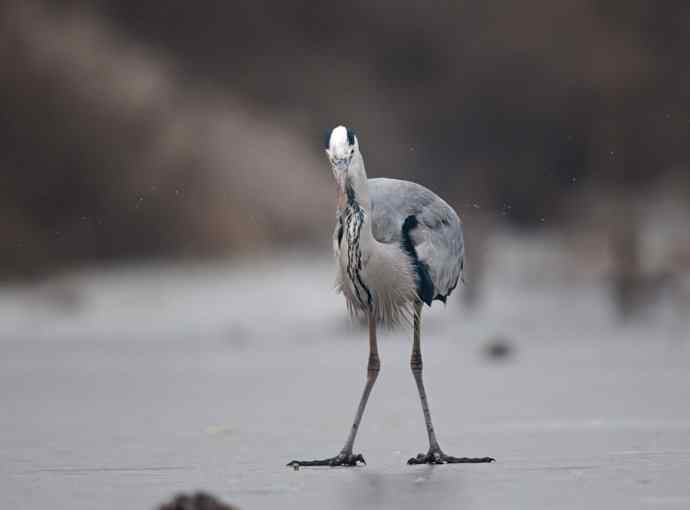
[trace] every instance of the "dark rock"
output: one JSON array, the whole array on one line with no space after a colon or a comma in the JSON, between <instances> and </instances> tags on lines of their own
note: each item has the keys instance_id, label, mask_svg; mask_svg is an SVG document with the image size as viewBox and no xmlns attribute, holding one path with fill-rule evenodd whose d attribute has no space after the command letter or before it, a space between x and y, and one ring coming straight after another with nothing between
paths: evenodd
<instances>
[{"instance_id":1,"label":"dark rock","mask_svg":"<svg viewBox=\"0 0 690 510\"><path fill-rule=\"evenodd\" d=\"M226 504L220 501L213 496L203 492L198 492L192 495L186 494L178 494L172 501L163 504L159 506L159 510L237 510L237 507Z\"/></svg>"},{"instance_id":2,"label":"dark rock","mask_svg":"<svg viewBox=\"0 0 690 510\"><path fill-rule=\"evenodd\" d=\"M504 337L498 336L493 338L483 346L483 356L492 361L500 361L509 359L515 355L515 345Z\"/></svg>"}]
</instances>

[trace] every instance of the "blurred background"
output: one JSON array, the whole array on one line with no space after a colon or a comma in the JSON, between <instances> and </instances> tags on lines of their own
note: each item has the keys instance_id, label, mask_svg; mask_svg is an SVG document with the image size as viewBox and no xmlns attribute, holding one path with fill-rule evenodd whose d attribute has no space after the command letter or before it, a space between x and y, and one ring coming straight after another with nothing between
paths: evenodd
<instances>
[{"instance_id":1,"label":"blurred background","mask_svg":"<svg viewBox=\"0 0 690 510\"><path fill-rule=\"evenodd\" d=\"M330 243L334 190L322 149L323 132L340 122L356 128L371 176L410 178L440 192L464 217L468 240L468 278L478 292L491 236L503 227L524 235L554 234L569 245L566 270L601 277L625 272L633 287L690 269L690 173L687 147L690 140L690 71L685 57L690 46L690 7L686 2L614 1L445 2L431 7L414 2L231 2L138 2L126 0L7 0L0 9L2 171L0 175L0 276L4 280L41 276L66 268L147 258L231 257L303 245L324 248Z\"/></svg>"},{"instance_id":2,"label":"blurred background","mask_svg":"<svg viewBox=\"0 0 690 510\"><path fill-rule=\"evenodd\" d=\"M188 382L210 378L224 388L253 385L263 402L278 397L246 370L264 370L254 356L283 349L310 349L302 356L325 356L318 346L323 337L353 339L352 350L338 343L327 344L344 357L328 369L361 369L362 333L348 329L343 299L332 294L334 267L330 253L337 192L322 148L324 132L341 123L356 129L370 175L414 180L441 194L459 213L465 223L467 284L445 310L435 305L428 329L455 358L525 360L494 381L471 363L465 367L485 389L496 383L493 403L522 402L505 415L478 402L476 420L501 426L517 416L529 420L544 413L566 420L604 416L604 423L638 423L649 412L671 423L689 383L684 365L674 372L668 354L624 347L632 339L675 349L689 339L690 279L690 2L639 0L560 0L423 2L403 0L201 2L112 0L4 0L0 7L0 333L5 351L5 393L27 417L35 416L26 396L79 406L84 398L122 400L127 380L150 399L132 402L117 417L140 409L140 423L161 424L151 435L195 416L172 416L175 399L158 401L168 389L187 404L210 390ZM570 357L590 364L589 385L579 399L543 383L544 366L579 381L580 373L545 344L562 339ZM211 394L197 412L212 441L233 436L234 420L208 411L225 397ZM291 368L280 389L297 384L313 401L324 400L288 354L273 364ZM333 398L333 427L346 424L356 394ZM42 448L32 462L51 466L65 461L63 449ZM643 370L657 370L661 387L642 389L634 385ZM592 412L590 397L607 393L630 405L618 409L606 399ZM64 410L47 406L40 427L55 426ZM37 370L53 380L19 393L11 391L33 380ZM494 436L485 445L499 450L455 452L499 456L501 444ZM411 423L422 426L410 388ZM347 375L343 388L359 391L357 375ZM9 438L24 426L1 421ZM245 413L260 412L236 395ZM581 407L560 409L561 402L574 400ZM287 409L275 422L296 420ZM105 378L101 388L86 365ZM119 434L107 444L124 448ZM77 455L71 464L90 463Z\"/></svg>"}]
</instances>

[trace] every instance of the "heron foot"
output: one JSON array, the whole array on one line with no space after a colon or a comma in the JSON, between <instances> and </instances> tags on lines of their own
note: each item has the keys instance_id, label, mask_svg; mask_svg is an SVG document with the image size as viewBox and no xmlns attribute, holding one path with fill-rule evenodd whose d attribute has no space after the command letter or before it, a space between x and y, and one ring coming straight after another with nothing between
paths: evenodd
<instances>
[{"instance_id":1,"label":"heron foot","mask_svg":"<svg viewBox=\"0 0 690 510\"><path fill-rule=\"evenodd\" d=\"M420 453L416 457L410 458L407 462L408 465L428 464L443 464L480 463L488 463L495 462L495 458L487 457L474 458L464 457L456 457L444 454L440 449L431 449L425 454Z\"/></svg>"},{"instance_id":2,"label":"heron foot","mask_svg":"<svg viewBox=\"0 0 690 510\"><path fill-rule=\"evenodd\" d=\"M328 466L332 467L341 466L347 466L352 467L357 466L359 461L366 466L366 462L361 454L341 453L336 456L320 460L303 461L293 460L286 465L295 469L299 469L299 467L318 466Z\"/></svg>"}]
</instances>

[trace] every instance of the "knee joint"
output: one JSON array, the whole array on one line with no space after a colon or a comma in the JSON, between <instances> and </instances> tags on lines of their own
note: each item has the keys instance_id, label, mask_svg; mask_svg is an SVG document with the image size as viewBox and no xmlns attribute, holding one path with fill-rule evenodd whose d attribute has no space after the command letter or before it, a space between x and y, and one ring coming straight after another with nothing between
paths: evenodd
<instances>
[{"instance_id":1,"label":"knee joint","mask_svg":"<svg viewBox=\"0 0 690 510\"><path fill-rule=\"evenodd\" d=\"M414 356L414 354L411 358L410 362L410 366L413 372L421 372L423 367L423 364L421 356Z\"/></svg>"},{"instance_id":2,"label":"knee joint","mask_svg":"<svg viewBox=\"0 0 690 510\"><path fill-rule=\"evenodd\" d=\"M370 373L377 374L380 370L381 365L378 356L370 356L368 363L368 372Z\"/></svg>"}]
</instances>

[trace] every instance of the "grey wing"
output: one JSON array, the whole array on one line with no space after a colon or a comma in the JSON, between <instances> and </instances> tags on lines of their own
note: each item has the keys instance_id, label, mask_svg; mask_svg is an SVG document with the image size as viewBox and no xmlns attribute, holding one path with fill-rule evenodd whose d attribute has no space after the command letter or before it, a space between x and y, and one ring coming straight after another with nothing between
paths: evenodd
<instances>
[{"instance_id":1,"label":"grey wing","mask_svg":"<svg viewBox=\"0 0 690 510\"><path fill-rule=\"evenodd\" d=\"M462 275L464 263L464 245L462 225L457 213L443 200L427 188L412 182L393 179L380 178L369 180L373 236L381 243L403 243L403 225L409 216L416 216L416 226L408 232L418 258L427 268L434 287L434 299L444 300L453 291Z\"/></svg>"}]
</instances>

